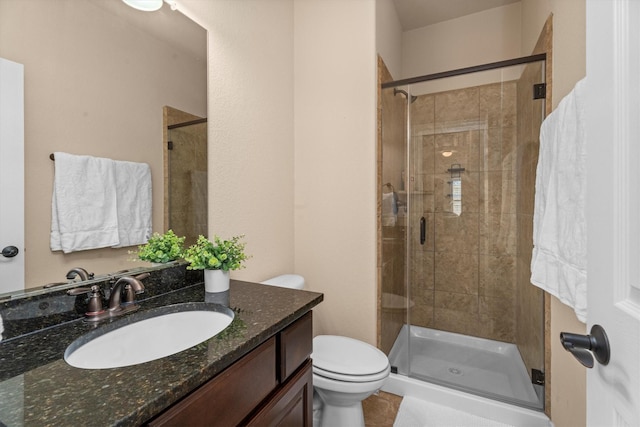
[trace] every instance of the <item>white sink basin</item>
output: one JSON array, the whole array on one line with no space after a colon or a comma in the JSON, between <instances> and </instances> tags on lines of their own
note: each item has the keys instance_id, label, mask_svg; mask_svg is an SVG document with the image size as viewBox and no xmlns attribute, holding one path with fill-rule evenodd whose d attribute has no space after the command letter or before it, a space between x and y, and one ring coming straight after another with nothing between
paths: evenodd
<instances>
[{"instance_id":1,"label":"white sink basin","mask_svg":"<svg viewBox=\"0 0 640 427\"><path fill-rule=\"evenodd\" d=\"M233 311L219 304L195 303L186 303L168 306L133 315L86 334L76 340L67 347L64 356L66 362L72 366L85 369L105 369L135 365L166 357L194 346L220 333L231 323L234 317Z\"/></svg>"}]
</instances>

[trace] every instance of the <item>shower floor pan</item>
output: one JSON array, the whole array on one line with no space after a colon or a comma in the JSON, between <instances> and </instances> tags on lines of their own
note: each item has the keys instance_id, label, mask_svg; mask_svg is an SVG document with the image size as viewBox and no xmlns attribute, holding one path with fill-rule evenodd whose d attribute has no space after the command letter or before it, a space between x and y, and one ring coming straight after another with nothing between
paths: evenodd
<instances>
[{"instance_id":1,"label":"shower floor pan","mask_svg":"<svg viewBox=\"0 0 640 427\"><path fill-rule=\"evenodd\" d=\"M412 325L408 333L408 326L404 324L395 342L389 355L391 366L397 368L398 373L426 381L518 405L539 410L543 410L542 386L533 386L516 345L512 344L420 327Z\"/></svg>"}]
</instances>

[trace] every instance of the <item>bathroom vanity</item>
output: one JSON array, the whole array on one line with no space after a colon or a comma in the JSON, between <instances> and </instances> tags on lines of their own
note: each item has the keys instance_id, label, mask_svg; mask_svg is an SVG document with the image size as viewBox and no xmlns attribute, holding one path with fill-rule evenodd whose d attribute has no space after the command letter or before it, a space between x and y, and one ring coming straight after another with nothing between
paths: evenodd
<instances>
[{"instance_id":1,"label":"bathroom vanity","mask_svg":"<svg viewBox=\"0 0 640 427\"><path fill-rule=\"evenodd\" d=\"M311 311L300 319L263 343L257 348L196 390L155 419L149 422L149 426L184 426L188 425L231 426L240 424L261 426L268 425L284 425L311 426L312 418L312 372L310 358L312 350L312 330Z\"/></svg>"},{"instance_id":2,"label":"bathroom vanity","mask_svg":"<svg viewBox=\"0 0 640 427\"><path fill-rule=\"evenodd\" d=\"M232 280L228 295L206 294L202 283L182 266L152 272L151 277L144 280L148 299L139 299L141 309L124 317L133 316L158 307L187 302L225 302L236 313L232 324L213 338L179 353L149 362L120 368L87 370L75 368L66 363L63 356L67 346L80 336L102 326L84 320L81 313L57 313L58 323L51 324L50 316L36 316L47 307L47 296L27 302L32 317L17 316L21 309L10 302L0 302L0 315L4 320L7 336L0 344L0 421L8 426L53 425L143 425L156 426L185 425L312 425L312 376L310 356L312 349L312 308L323 300L322 294Z\"/></svg>"}]
</instances>

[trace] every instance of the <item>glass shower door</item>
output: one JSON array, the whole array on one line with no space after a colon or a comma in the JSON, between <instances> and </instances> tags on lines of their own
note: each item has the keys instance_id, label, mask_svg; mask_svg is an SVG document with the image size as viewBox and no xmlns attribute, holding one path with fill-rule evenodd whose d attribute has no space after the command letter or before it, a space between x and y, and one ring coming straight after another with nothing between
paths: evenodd
<instances>
[{"instance_id":1,"label":"glass shower door","mask_svg":"<svg viewBox=\"0 0 640 427\"><path fill-rule=\"evenodd\" d=\"M405 92L401 87L381 90L381 136L380 155L381 159L379 173L381 178L380 199L380 231L381 271L380 344L380 348L391 357L392 372L408 375L408 351L406 350L408 333L408 321L407 317L409 304L406 285L407 257L406 243L408 218L406 182L407 170L407 115L408 109Z\"/></svg>"},{"instance_id":2,"label":"glass shower door","mask_svg":"<svg viewBox=\"0 0 640 427\"><path fill-rule=\"evenodd\" d=\"M534 84L544 83L543 61L494 70L405 86L407 111L406 204L407 213L405 281L408 311L406 331L407 367L398 371L415 378L536 409L543 409L543 389L531 384L536 379L531 370L544 371L543 338L543 296L529 281L533 197L539 128L543 117L544 99L534 99Z\"/></svg>"},{"instance_id":3,"label":"glass shower door","mask_svg":"<svg viewBox=\"0 0 640 427\"><path fill-rule=\"evenodd\" d=\"M207 235L207 209L208 205L207 186L207 124L206 119L202 119L169 126L168 175L168 214L169 226L177 235L186 237L185 242L187 246L196 242L198 235Z\"/></svg>"}]
</instances>

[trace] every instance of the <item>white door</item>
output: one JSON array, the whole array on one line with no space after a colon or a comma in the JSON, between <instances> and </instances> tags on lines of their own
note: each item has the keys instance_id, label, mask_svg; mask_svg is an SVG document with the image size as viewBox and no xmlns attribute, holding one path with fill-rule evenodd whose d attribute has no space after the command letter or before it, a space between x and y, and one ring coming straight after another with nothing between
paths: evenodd
<instances>
[{"instance_id":1,"label":"white door","mask_svg":"<svg viewBox=\"0 0 640 427\"><path fill-rule=\"evenodd\" d=\"M0 58L0 252L0 293L24 289L24 99L23 65Z\"/></svg>"},{"instance_id":2,"label":"white door","mask_svg":"<svg viewBox=\"0 0 640 427\"><path fill-rule=\"evenodd\" d=\"M587 0L587 121L587 174L588 270L588 331L595 323L603 326L608 335L611 351L610 361L606 366L596 363L593 369L587 370L587 418L589 426L640 426L640 0Z\"/></svg>"}]
</instances>

